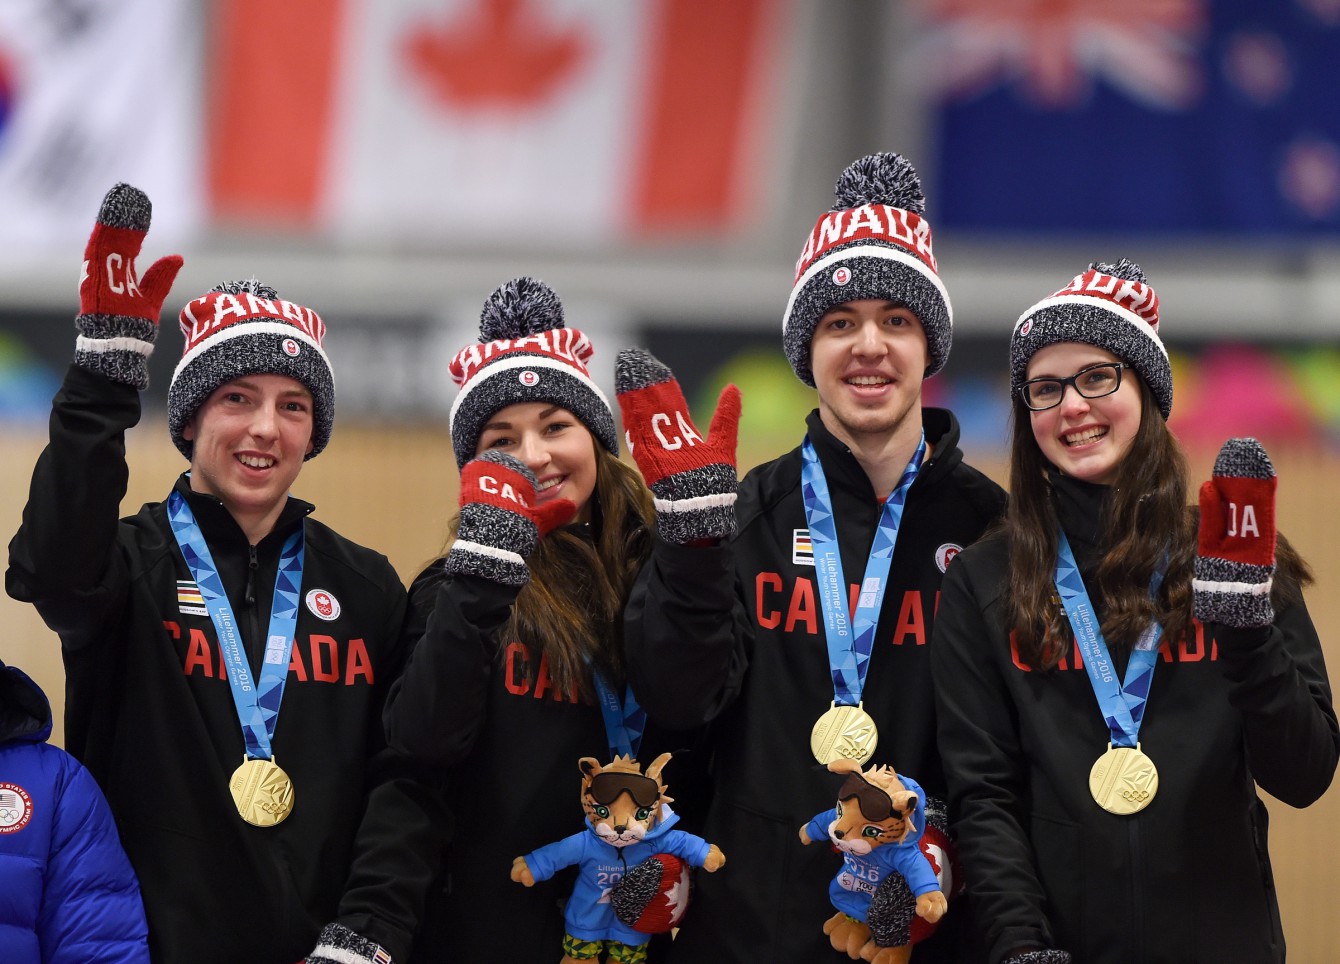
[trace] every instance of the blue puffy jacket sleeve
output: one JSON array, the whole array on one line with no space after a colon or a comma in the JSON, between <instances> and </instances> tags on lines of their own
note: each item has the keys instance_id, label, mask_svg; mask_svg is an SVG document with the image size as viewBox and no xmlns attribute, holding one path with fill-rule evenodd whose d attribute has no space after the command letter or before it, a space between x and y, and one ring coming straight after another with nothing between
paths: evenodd
<instances>
[{"instance_id":1,"label":"blue puffy jacket sleeve","mask_svg":"<svg viewBox=\"0 0 1340 964\"><path fill-rule=\"evenodd\" d=\"M138 883L121 843L108 805L89 772L66 755L66 777L56 804L49 861L39 924L44 964L148 964L147 927Z\"/></svg>"}]
</instances>

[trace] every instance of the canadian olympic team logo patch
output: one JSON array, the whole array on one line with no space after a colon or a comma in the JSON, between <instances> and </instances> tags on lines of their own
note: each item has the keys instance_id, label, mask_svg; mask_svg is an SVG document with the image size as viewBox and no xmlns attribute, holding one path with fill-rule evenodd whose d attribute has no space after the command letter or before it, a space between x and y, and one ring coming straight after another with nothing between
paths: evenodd
<instances>
[{"instance_id":1,"label":"canadian olympic team logo patch","mask_svg":"<svg viewBox=\"0 0 1340 964\"><path fill-rule=\"evenodd\" d=\"M336 597L324 589L313 589L305 594L305 602L310 612L324 621L333 621L340 615L341 607Z\"/></svg>"},{"instance_id":2,"label":"canadian olympic team logo patch","mask_svg":"<svg viewBox=\"0 0 1340 964\"><path fill-rule=\"evenodd\" d=\"M935 563L942 573L946 571L948 566L957 554L962 551L962 547L956 544L946 543L937 548L935 554Z\"/></svg>"},{"instance_id":3,"label":"canadian olympic team logo patch","mask_svg":"<svg viewBox=\"0 0 1340 964\"><path fill-rule=\"evenodd\" d=\"M524 370L519 373L518 378L521 385L528 387L533 387L539 384L540 380L539 374L531 370Z\"/></svg>"},{"instance_id":4,"label":"canadian olympic team logo patch","mask_svg":"<svg viewBox=\"0 0 1340 964\"><path fill-rule=\"evenodd\" d=\"M1030 318L1021 325L1019 329L1019 336L1026 336L1031 332L1032 326L1032 319Z\"/></svg>"},{"instance_id":5,"label":"canadian olympic team logo patch","mask_svg":"<svg viewBox=\"0 0 1340 964\"><path fill-rule=\"evenodd\" d=\"M852 280L852 274L849 268L845 266L840 266L833 272L832 279L833 283L838 286L845 286Z\"/></svg>"},{"instance_id":6,"label":"canadian olympic team logo patch","mask_svg":"<svg viewBox=\"0 0 1340 964\"><path fill-rule=\"evenodd\" d=\"M32 800L25 789L12 783L0 782L0 834L16 833L27 825L32 816Z\"/></svg>"},{"instance_id":7,"label":"canadian olympic team logo patch","mask_svg":"<svg viewBox=\"0 0 1340 964\"><path fill-rule=\"evenodd\" d=\"M282 343L282 349L285 354L291 357L297 357L300 353L301 349L297 341L291 338L285 338Z\"/></svg>"}]
</instances>

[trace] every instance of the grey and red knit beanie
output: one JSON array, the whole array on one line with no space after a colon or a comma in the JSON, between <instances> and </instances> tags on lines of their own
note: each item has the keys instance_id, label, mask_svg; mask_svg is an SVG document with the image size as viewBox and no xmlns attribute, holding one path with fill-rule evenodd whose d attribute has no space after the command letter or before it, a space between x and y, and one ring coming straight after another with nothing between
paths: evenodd
<instances>
[{"instance_id":1,"label":"grey and red knit beanie","mask_svg":"<svg viewBox=\"0 0 1340 964\"><path fill-rule=\"evenodd\" d=\"M222 284L187 304L180 313L180 325L185 341L183 355L174 372L168 394L168 424L173 443L189 460L192 456L192 443L183 437L183 431L201 404L219 387L240 377L256 374L276 374L291 377L305 385L313 397L313 449L305 458L313 458L325 448L332 432L334 413L334 384L332 368L323 347L327 327L314 310L279 298L275 290L253 279Z\"/></svg>"},{"instance_id":2,"label":"grey and red knit beanie","mask_svg":"<svg viewBox=\"0 0 1340 964\"><path fill-rule=\"evenodd\" d=\"M1168 355L1159 335L1159 300L1139 265L1124 258L1114 264L1092 262L1087 271L1073 278L1069 284L1026 310L1015 323L1010 345L1011 393L1016 393L1026 379L1028 363L1035 352L1048 345L1063 342L1080 342L1104 349L1135 369L1151 390L1165 420L1170 416L1173 396L1172 373Z\"/></svg>"},{"instance_id":3,"label":"grey and red knit beanie","mask_svg":"<svg viewBox=\"0 0 1340 964\"><path fill-rule=\"evenodd\" d=\"M516 403L546 402L560 406L575 415L612 454L618 455L618 439L610 403L591 378L586 364L594 351L589 338L579 330L565 327L563 307L556 293L544 282L521 276L502 285L489 296L481 314L479 343L460 349L448 367L460 390L449 415L454 455L461 468L474 457L485 425L499 410Z\"/></svg>"},{"instance_id":4,"label":"grey and red knit beanie","mask_svg":"<svg viewBox=\"0 0 1340 964\"><path fill-rule=\"evenodd\" d=\"M853 162L837 180L834 207L818 219L796 264L793 288L783 319L783 349L798 377L809 386L815 385L810 363L810 344L820 318L836 305L867 298L903 303L918 316L928 341L927 378L944 368L952 342L952 308L932 251L931 226L923 217L925 201L916 171L904 157L895 153L875 153Z\"/></svg>"}]
</instances>

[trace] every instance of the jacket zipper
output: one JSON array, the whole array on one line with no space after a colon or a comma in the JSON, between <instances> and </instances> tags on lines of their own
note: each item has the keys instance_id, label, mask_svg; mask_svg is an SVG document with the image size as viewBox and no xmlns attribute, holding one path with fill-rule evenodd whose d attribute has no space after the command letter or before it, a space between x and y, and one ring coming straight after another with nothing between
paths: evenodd
<instances>
[{"instance_id":1,"label":"jacket zipper","mask_svg":"<svg viewBox=\"0 0 1340 964\"><path fill-rule=\"evenodd\" d=\"M257 546L249 545L249 558L244 593L244 603L248 611L249 639L254 640L258 638L258 632L255 591L255 577L258 570Z\"/></svg>"}]
</instances>

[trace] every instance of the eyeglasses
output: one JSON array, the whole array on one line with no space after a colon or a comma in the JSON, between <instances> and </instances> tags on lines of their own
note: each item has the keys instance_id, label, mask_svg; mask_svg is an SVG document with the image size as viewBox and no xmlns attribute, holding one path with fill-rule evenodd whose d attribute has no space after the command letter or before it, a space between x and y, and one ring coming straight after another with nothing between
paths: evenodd
<instances>
[{"instance_id":1,"label":"eyeglasses","mask_svg":"<svg viewBox=\"0 0 1340 964\"><path fill-rule=\"evenodd\" d=\"M1027 408L1033 411L1044 411L1058 406L1063 399L1065 387L1070 385L1081 397L1091 399L1103 397L1114 393L1120 388L1123 370L1130 367L1123 363L1102 363L1089 366L1066 378L1038 378L1025 381L1019 389L1020 397Z\"/></svg>"},{"instance_id":2,"label":"eyeglasses","mask_svg":"<svg viewBox=\"0 0 1340 964\"><path fill-rule=\"evenodd\" d=\"M613 804L621 794L627 792L639 807L650 807L659 799L660 789L656 780L642 775L617 772L602 772L593 778L588 789L588 793L596 803L607 806Z\"/></svg>"},{"instance_id":3,"label":"eyeglasses","mask_svg":"<svg viewBox=\"0 0 1340 964\"><path fill-rule=\"evenodd\" d=\"M858 800L861 812L868 821L882 821L894 814L893 801L887 792L869 783L858 773L852 772L844 782L838 794L838 800L844 802L853 798Z\"/></svg>"}]
</instances>

